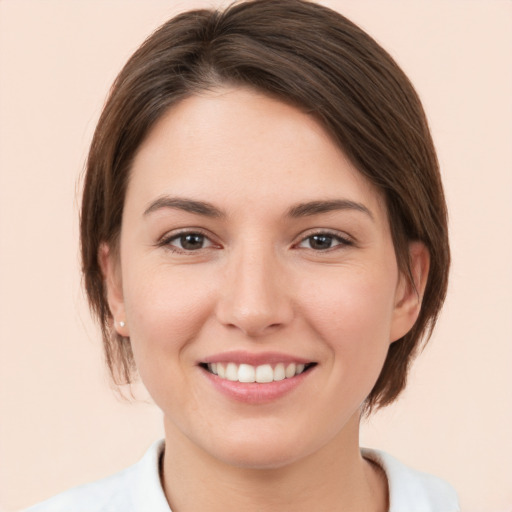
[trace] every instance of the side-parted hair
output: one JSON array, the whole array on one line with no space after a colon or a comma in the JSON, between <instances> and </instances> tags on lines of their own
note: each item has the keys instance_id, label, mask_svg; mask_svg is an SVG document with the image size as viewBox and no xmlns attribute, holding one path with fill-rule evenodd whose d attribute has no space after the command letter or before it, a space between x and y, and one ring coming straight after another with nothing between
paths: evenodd
<instances>
[{"instance_id":1,"label":"side-parted hair","mask_svg":"<svg viewBox=\"0 0 512 512\"><path fill-rule=\"evenodd\" d=\"M101 326L107 364L114 382L119 385L131 382L136 374L130 339L120 337L112 327L113 319L107 303L105 284L98 258L100 246L104 243L116 251L121 227L124 201L132 163L139 147L154 125L172 105L197 93L224 86L249 87L291 104L315 117L356 167L380 192L385 200L399 270L411 279L408 245L412 241L422 241L430 253L430 268L419 317L410 332L391 344L383 369L365 404L366 413L391 403L404 388L410 363L424 340L430 336L446 294L450 257L447 227L447 214L436 154L422 105L411 83L389 54L361 29L340 14L323 6L303 0L254 0L235 3L224 10L192 10L174 17L153 33L131 57L114 82L92 140L86 168L80 226L83 278L90 306Z\"/></svg>"}]
</instances>

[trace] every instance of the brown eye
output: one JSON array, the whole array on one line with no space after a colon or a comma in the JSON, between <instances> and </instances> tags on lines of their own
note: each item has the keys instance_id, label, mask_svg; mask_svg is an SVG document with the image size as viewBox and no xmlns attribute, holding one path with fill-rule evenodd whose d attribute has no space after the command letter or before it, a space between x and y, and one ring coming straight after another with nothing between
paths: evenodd
<instances>
[{"instance_id":1,"label":"brown eye","mask_svg":"<svg viewBox=\"0 0 512 512\"><path fill-rule=\"evenodd\" d=\"M182 248L186 250L195 250L199 249L203 247L205 238L202 234L188 234L180 236L179 239Z\"/></svg>"},{"instance_id":2,"label":"brown eye","mask_svg":"<svg viewBox=\"0 0 512 512\"><path fill-rule=\"evenodd\" d=\"M314 235L309 238L309 244L312 249L319 250L323 250L331 248L334 241L334 237L327 235Z\"/></svg>"},{"instance_id":3,"label":"brown eye","mask_svg":"<svg viewBox=\"0 0 512 512\"><path fill-rule=\"evenodd\" d=\"M309 236L304 239L300 242L299 247L302 248L311 249L317 251L325 251L333 248L339 246L344 247L342 246L352 245L351 241L347 239L333 234L327 233L318 233Z\"/></svg>"},{"instance_id":4,"label":"brown eye","mask_svg":"<svg viewBox=\"0 0 512 512\"><path fill-rule=\"evenodd\" d=\"M188 232L176 235L163 241L163 245L167 246L171 249L178 251L188 252L189 251L195 251L212 246L212 242L203 234L194 232Z\"/></svg>"}]
</instances>

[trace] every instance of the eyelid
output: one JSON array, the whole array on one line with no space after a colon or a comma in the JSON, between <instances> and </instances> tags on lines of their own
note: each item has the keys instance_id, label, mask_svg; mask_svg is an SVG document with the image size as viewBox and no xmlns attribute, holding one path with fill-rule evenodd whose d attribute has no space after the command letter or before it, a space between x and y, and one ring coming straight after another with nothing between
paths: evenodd
<instances>
[{"instance_id":1,"label":"eyelid","mask_svg":"<svg viewBox=\"0 0 512 512\"><path fill-rule=\"evenodd\" d=\"M181 228L167 232L158 239L155 246L167 248L172 251L186 253L197 253L201 251L212 247L221 248L221 244L215 241L214 237L206 230L202 228L190 227ZM341 246L341 247L352 246L356 243L353 237L344 232L326 228L317 228L306 231L300 234L297 242L293 243L292 247L297 248L308 239L316 235L324 235L332 237L339 242L335 246L322 251L311 249L317 252L327 252ZM179 237L188 234L198 234L205 237L209 241L209 246L194 250L187 250L171 245L172 241L178 239Z\"/></svg>"},{"instance_id":2,"label":"eyelid","mask_svg":"<svg viewBox=\"0 0 512 512\"><path fill-rule=\"evenodd\" d=\"M349 235L345 232L342 232L335 230L325 228L325 229L318 228L316 229L312 229L300 234L299 240L292 246L297 247L308 239L316 235L324 235L329 236L335 239L340 242L333 247L326 249L322 251L316 249L315 252L327 252L334 249L338 247L354 246L356 242L355 242L354 238Z\"/></svg>"},{"instance_id":3,"label":"eyelid","mask_svg":"<svg viewBox=\"0 0 512 512\"><path fill-rule=\"evenodd\" d=\"M216 242L211 234L202 228L191 227L187 227L167 232L158 239L155 245L158 247L166 248L173 252L190 254L193 253L198 253L206 249L213 247L219 248L220 244ZM209 241L209 245L193 251L179 248L171 245L171 242L186 234L197 234L202 236Z\"/></svg>"}]
</instances>

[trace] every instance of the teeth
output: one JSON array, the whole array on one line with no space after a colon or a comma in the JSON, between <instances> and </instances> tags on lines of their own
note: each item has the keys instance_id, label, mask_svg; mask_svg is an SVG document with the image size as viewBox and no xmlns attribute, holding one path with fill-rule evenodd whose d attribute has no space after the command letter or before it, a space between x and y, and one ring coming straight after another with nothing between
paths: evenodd
<instances>
[{"instance_id":1,"label":"teeth","mask_svg":"<svg viewBox=\"0 0 512 512\"><path fill-rule=\"evenodd\" d=\"M267 383L275 381L280 381L286 378L291 378L304 372L305 368L305 364L300 364L290 363L286 365L283 363L279 363L274 366L267 364L260 365L256 367L248 364L238 364L230 362L228 363L209 363L207 366L209 371L223 379L247 383Z\"/></svg>"},{"instance_id":2,"label":"teeth","mask_svg":"<svg viewBox=\"0 0 512 512\"><path fill-rule=\"evenodd\" d=\"M264 364L266 365L261 365L256 368L256 382L260 383L264 383L273 382L274 378L274 373L272 367L268 364Z\"/></svg>"},{"instance_id":3,"label":"teeth","mask_svg":"<svg viewBox=\"0 0 512 512\"><path fill-rule=\"evenodd\" d=\"M273 380L277 381L284 380L286 376L285 371L285 367L283 363L279 363L275 366L274 371L274 378Z\"/></svg>"},{"instance_id":4,"label":"teeth","mask_svg":"<svg viewBox=\"0 0 512 512\"><path fill-rule=\"evenodd\" d=\"M296 365L293 363L291 363L287 365L285 371L285 376L286 378L290 378L294 376L296 372Z\"/></svg>"},{"instance_id":5,"label":"teeth","mask_svg":"<svg viewBox=\"0 0 512 512\"><path fill-rule=\"evenodd\" d=\"M232 381L238 381L238 368L236 364L234 363L228 363L226 369L226 379Z\"/></svg>"},{"instance_id":6,"label":"teeth","mask_svg":"<svg viewBox=\"0 0 512 512\"><path fill-rule=\"evenodd\" d=\"M248 383L255 382L255 369L253 366L245 364L240 364L238 368L238 381Z\"/></svg>"}]
</instances>

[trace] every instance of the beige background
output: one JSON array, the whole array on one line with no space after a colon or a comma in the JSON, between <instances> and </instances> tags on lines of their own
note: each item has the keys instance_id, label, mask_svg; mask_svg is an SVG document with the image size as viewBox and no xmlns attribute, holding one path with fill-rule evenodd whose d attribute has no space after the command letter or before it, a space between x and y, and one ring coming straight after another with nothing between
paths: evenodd
<instances>
[{"instance_id":1,"label":"beige background","mask_svg":"<svg viewBox=\"0 0 512 512\"><path fill-rule=\"evenodd\" d=\"M110 474L136 461L154 439L162 435L160 412L146 400L131 405L118 401L110 390L102 361L98 332L90 320L79 285L77 239L77 184L92 133L107 91L118 70L146 35L171 15L200 1L134 1L4 0L0 2L0 506L6 511L20 508L74 485ZM365 28L392 53L416 85L427 110L440 157L451 215L453 262L451 287L444 313L431 343L415 366L407 392L397 404L374 417L363 429L363 444L387 450L405 462L448 479L458 490L466 512L503 512L512 510L512 66L512 3L505 0L325 1Z\"/></svg>"}]
</instances>

